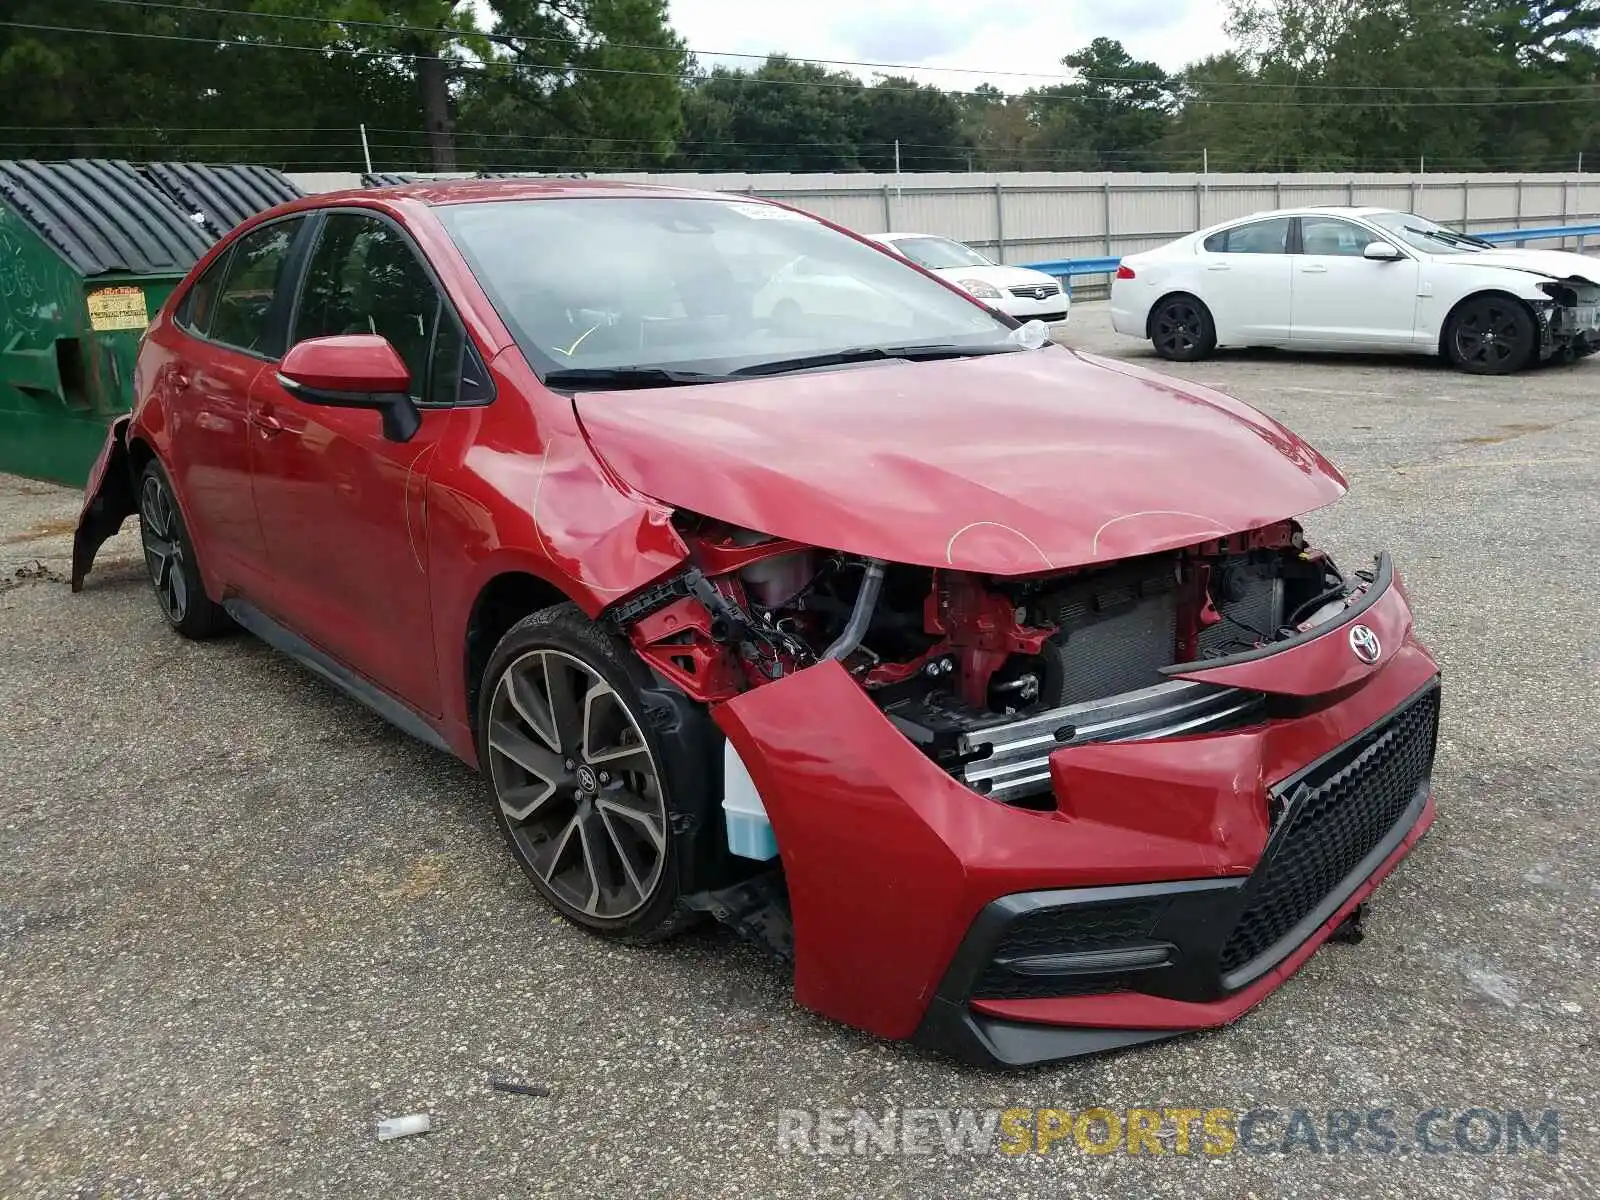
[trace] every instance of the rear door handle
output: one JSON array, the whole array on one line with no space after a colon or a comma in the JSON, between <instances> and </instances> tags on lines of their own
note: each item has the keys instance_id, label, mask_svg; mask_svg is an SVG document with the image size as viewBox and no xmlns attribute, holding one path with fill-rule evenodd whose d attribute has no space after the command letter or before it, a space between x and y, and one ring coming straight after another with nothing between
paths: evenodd
<instances>
[{"instance_id":1,"label":"rear door handle","mask_svg":"<svg viewBox=\"0 0 1600 1200\"><path fill-rule=\"evenodd\" d=\"M1214 263L1207 266L1207 270L1212 271L1223 272L1231 270L1231 265L1224 263Z\"/></svg>"},{"instance_id":2,"label":"rear door handle","mask_svg":"<svg viewBox=\"0 0 1600 1200\"><path fill-rule=\"evenodd\" d=\"M191 385L191 379L185 374L177 370L173 370L169 376L170 385L174 391L181 392L187 390Z\"/></svg>"}]
</instances>

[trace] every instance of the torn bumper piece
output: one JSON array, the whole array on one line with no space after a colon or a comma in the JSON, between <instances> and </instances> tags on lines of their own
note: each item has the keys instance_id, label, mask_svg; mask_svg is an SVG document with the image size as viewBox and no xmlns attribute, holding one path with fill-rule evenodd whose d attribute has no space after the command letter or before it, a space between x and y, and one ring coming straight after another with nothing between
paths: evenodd
<instances>
[{"instance_id":1,"label":"torn bumper piece","mask_svg":"<svg viewBox=\"0 0 1600 1200\"><path fill-rule=\"evenodd\" d=\"M1433 818L1429 786L1438 707L1437 667L1411 635L1403 591L1385 596L1383 626L1398 636L1364 676L1308 701L1304 678L1265 719L1242 729L1165 739L1070 746L1050 755L1055 811L1013 808L978 795L941 770L907 741L837 663L821 664L717 706L716 718L747 764L765 803L781 853L794 922L796 999L819 1013L889 1038L909 1038L977 1063L1017 1065L1129 1045L1232 1021L1285 980L1404 855ZM1308 662L1324 648L1287 652Z\"/></svg>"}]
</instances>

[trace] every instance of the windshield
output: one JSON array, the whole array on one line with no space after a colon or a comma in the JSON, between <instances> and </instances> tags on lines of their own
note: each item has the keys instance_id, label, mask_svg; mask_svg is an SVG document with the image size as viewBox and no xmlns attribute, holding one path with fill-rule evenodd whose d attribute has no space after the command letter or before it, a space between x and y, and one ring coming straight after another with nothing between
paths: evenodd
<instances>
[{"instance_id":1,"label":"windshield","mask_svg":"<svg viewBox=\"0 0 1600 1200\"><path fill-rule=\"evenodd\" d=\"M929 236L897 239L891 244L912 261L925 268L931 270L966 267L982 267L995 265L991 261L963 244L943 238Z\"/></svg>"},{"instance_id":2,"label":"windshield","mask_svg":"<svg viewBox=\"0 0 1600 1200\"><path fill-rule=\"evenodd\" d=\"M1456 231L1417 215L1397 212L1381 212L1366 215L1367 220L1393 234L1412 246L1434 254L1469 253L1491 248L1490 244Z\"/></svg>"},{"instance_id":3,"label":"windshield","mask_svg":"<svg viewBox=\"0 0 1600 1200\"><path fill-rule=\"evenodd\" d=\"M616 196L487 202L441 206L437 213L537 371L562 373L650 369L718 376L763 363L811 362L846 351L859 359L863 348L914 346L978 353L1013 346L1011 325L886 253L792 210L737 200Z\"/></svg>"}]
</instances>

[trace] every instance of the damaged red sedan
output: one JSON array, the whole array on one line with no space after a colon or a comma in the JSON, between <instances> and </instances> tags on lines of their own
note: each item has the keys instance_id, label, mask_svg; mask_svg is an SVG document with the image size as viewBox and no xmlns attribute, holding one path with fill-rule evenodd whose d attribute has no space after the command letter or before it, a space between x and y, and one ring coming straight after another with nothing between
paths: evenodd
<instances>
[{"instance_id":1,"label":"damaged red sedan","mask_svg":"<svg viewBox=\"0 0 1600 1200\"><path fill-rule=\"evenodd\" d=\"M1344 492L1336 468L1279 423L1222 394L1049 344L945 282L833 225L761 200L575 181L433 184L319 196L256 217L204 259L148 329L137 369L137 410L114 429L86 499L73 570L80 587L100 544L134 512L160 611L181 635L201 638L240 626L288 652L408 732L480 768L510 850L550 905L596 934L652 941L710 914L792 960L797 1001L833 1019L987 1064L1032 1064L1229 1023L1280 984L1328 937L1352 930L1366 897L1430 825L1440 681L1387 555L1347 573L1306 540L1296 519Z\"/></svg>"}]
</instances>

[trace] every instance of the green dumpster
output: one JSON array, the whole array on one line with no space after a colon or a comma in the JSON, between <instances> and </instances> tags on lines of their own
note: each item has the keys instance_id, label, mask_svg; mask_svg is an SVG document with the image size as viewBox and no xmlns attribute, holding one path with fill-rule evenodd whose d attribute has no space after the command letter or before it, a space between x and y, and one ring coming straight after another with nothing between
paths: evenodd
<instances>
[{"instance_id":1,"label":"green dumpster","mask_svg":"<svg viewBox=\"0 0 1600 1200\"><path fill-rule=\"evenodd\" d=\"M142 168L112 160L0 161L0 471L82 486L112 419L132 407L134 364L143 330L193 264L220 235L245 216L300 193L278 173L250 167L209 168L198 164L150 164Z\"/></svg>"}]
</instances>

